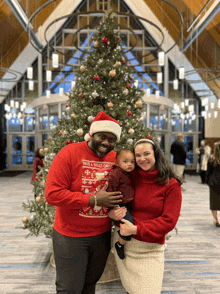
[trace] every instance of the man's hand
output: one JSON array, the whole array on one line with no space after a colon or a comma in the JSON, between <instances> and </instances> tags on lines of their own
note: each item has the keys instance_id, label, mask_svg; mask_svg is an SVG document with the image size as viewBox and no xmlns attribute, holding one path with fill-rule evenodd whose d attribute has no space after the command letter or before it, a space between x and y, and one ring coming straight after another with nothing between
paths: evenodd
<instances>
[{"instance_id":1,"label":"man's hand","mask_svg":"<svg viewBox=\"0 0 220 294\"><path fill-rule=\"evenodd\" d=\"M117 205L118 206L116 206L112 209L110 210L108 214L110 218L115 220L118 221L122 219L126 214L127 209L125 208L127 207L121 207Z\"/></svg>"},{"instance_id":2,"label":"man's hand","mask_svg":"<svg viewBox=\"0 0 220 294\"><path fill-rule=\"evenodd\" d=\"M97 205L100 206L111 208L113 208L119 203L123 201L121 199L123 196L120 191L112 192L106 192L107 186L108 188L108 183L106 182L103 188L96 194L97 200Z\"/></svg>"}]
</instances>

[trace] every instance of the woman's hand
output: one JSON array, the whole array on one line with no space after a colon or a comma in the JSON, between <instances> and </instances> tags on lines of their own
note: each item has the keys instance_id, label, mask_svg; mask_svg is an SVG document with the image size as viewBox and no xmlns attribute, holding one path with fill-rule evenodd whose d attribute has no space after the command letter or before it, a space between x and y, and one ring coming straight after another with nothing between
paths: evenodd
<instances>
[{"instance_id":1,"label":"woman's hand","mask_svg":"<svg viewBox=\"0 0 220 294\"><path fill-rule=\"evenodd\" d=\"M118 206L116 206L112 209L109 211L108 216L112 219L116 220L117 221L121 220L125 215L127 210L125 207L121 207L117 205Z\"/></svg>"},{"instance_id":2,"label":"woman's hand","mask_svg":"<svg viewBox=\"0 0 220 294\"><path fill-rule=\"evenodd\" d=\"M136 235L137 233L137 226L133 225L132 223L127 220L123 219L120 220L124 223L122 224L120 224L120 231L121 235L127 236L132 235Z\"/></svg>"}]
</instances>

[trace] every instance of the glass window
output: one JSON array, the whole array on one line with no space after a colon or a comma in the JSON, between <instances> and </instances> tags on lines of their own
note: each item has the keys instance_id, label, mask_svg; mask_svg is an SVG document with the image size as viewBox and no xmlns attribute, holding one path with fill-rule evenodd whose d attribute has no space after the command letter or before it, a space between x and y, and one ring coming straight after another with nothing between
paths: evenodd
<instances>
[{"instance_id":1,"label":"glass window","mask_svg":"<svg viewBox=\"0 0 220 294\"><path fill-rule=\"evenodd\" d=\"M197 119L192 120L192 118L187 118L189 119L185 119L184 122L184 132L197 132Z\"/></svg>"},{"instance_id":2,"label":"glass window","mask_svg":"<svg viewBox=\"0 0 220 294\"><path fill-rule=\"evenodd\" d=\"M152 129L158 129L158 125L159 111L159 106L155 105L150 105L150 118L149 127Z\"/></svg>"},{"instance_id":3,"label":"glass window","mask_svg":"<svg viewBox=\"0 0 220 294\"><path fill-rule=\"evenodd\" d=\"M36 117L32 116L29 115L25 117L24 122L24 131L27 132L33 132L35 129L35 120L34 118Z\"/></svg>"},{"instance_id":4,"label":"glass window","mask_svg":"<svg viewBox=\"0 0 220 294\"><path fill-rule=\"evenodd\" d=\"M162 105L160 108L160 126L159 124L160 129L164 130L167 129L168 129L168 109L163 107Z\"/></svg>"},{"instance_id":5,"label":"glass window","mask_svg":"<svg viewBox=\"0 0 220 294\"><path fill-rule=\"evenodd\" d=\"M42 129L48 129L48 111L47 107L41 107L39 110L39 128Z\"/></svg>"},{"instance_id":6,"label":"glass window","mask_svg":"<svg viewBox=\"0 0 220 294\"><path fill-rule=\"evenodd\" d=\"M12 136L12 154L21 154L22 152L22 137L20 136Z\"/></svg>"},{"instance_id":7,"label":"glass window","mask_svg":"<svg viewBox=\"0 0 220 294\"><path fill-rule=\"evenodd\" d=\"M9 132L22 132L22 126L21 122L22 122L19 118L15 118L13 117L8 120L9 124Z\"/></svg>"},{"instance_id":8,"label":"glass window","mask_svg":"<svg viewBox=\"0 0 220 294\"><path fill-rule=\"evenodd\" d=\"M193 154L193 136L184 136L184 141L187 153L186 166L188 167L192 166L190 165L193 164L194 155Z\"/></svg>"},{"instance_id":9,"label":"glass window","mask_svg":"<svg viewBox=\"0 0 220 294\"><path fill-rule=\"evenodd\" d=\"M157 136L157 139L160 147L164 154L165 152L165 134L161 134Z\"/></svg>"},{"instance_id":10,"label":"glass window","mask_svg":"<svg viewBox=\"0 0 220 294\"><path fill-rule=\"evenodd\" d=\"M64 118L68 119L69 117L66 111L66 104L62 104L61 107L61 118L63 119Z\"/></svg>"},{"instance_id":11,"label":"glass window","mask_svg":"<svg viewBox=\"0 0 220 294\"><path fill-rule=\"evenodd\" d=\"M44 147L45 142L48 138L48 134L42 134L42 144Z\"/></svg>"},{"instance_id":12,"label":"glass window","mask_svg":"<svg viewBox=\"0 0 220 294\"><path fill-rule=\"evenodd\" d=\"M181 117L177 116L173 116L172 119L172 132L182 132L182 121Z\"/></svg>"},{"instance_id":13,"label":"glass window","mask_svg":"<svg viewBox=\"0 0 220 294\"><path fill-rule=\"evenodd\" d=\"M51 130L53 126L56 125L57 125L58 119L58 104L54 105L49 105L49 110L50 124L50 128Z\"/></svg>"},{"instance_id":14,"label":"glass window","mask_svg":"<svg viewBox=\"0 0 220 294\"><path fill-rule=\"evenodd\" d=\"M22 165L22 155L13 155L12 158L12 165L14 166L18 165Z\"/></svg>"}]
</instances>

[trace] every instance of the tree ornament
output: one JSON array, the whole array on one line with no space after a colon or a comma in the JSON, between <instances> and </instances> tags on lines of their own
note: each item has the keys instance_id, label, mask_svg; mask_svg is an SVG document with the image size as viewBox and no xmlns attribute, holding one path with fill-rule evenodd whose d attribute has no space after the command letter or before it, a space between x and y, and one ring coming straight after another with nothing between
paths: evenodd
<instances>
[{"instance_id":1,"label":"tree ornament","mask_svg":"<svg viewBox=\"0 0 220 294\"><path fill-rule=\"evenodd\" d=\"M28 222L28 220L29 220L27 216L26 216L22 218L22 221L24 224Z\"/></svg>"},{"instance_id":2,"label":"tree ornament","mask_svg":"<svg viewBox=\"0 0 220 294\"><path fill-rule=\"evenodd\" d=\"M48 137L47 141L48 140L49 142L52 138L53 137Z\"/></svg>"},{"instance_id":3,"label":"tree ornament","mask_svg":"<svg viewBox=\"0 0 220 294\"><path fill-rule=\"evenodd\" d=\"M99 76L98 75L94 75L94 80L97 81L99 80Z\"/></svg>"},{"instance_id":4,"label":"tree ornament","mask_svg":"<svg viewBox=\"0 0 220 294\"><path fill-rule=\"evenodd\" d=\"M123 94L127 95L129 93L128 90L129 89L124 89Z\"/></svg>"},{"instance_id":5,"label":"tree ornament","mask_svg":"<svg viewBox=\"0 0 220 294\"><path fill-rule=\"evenodd\" d=\"M96 90L90 95L94 96L92 97L95 98L99 96L99 95L96 91Z\"/></svg>"},{"instance_id":6,"label":"tree ornament","mask_svg":"<svg viewBox=\"0 0 220 294\"><path fill-rule=\"evenodd\" d=\"M74 112L73 114L72 112L71 117L76 118L76 114Z\"/></svg>"},{"instance_id":7,"label":"tree ornament","mask_svg":"<svg viewBox=\"0 0 220 294\"><path fill-rule=\"evenodd\" d=\"M125 59L122 59L122 63L125 64L126 63Z\"/></svg>"},{"instance_id":8,"label":"tree ornament","mask_svg":"<svg viewBox=\"0 0 220 294\"><path fill-rule=\"evenodd\" d=\"M121 46L117 46L116 49L116 50L120 51L118 50L121 50Z\"/></svg>"},{"instance_id":9,"label":"tree ornament","mask_svg":"<svg viewBox=\"0 0 220 294\"><path fill-rule=\"evenodd\" d=\"M115 64L115 66L120 66L121 64L120 60L119 62L118 60Z\"/></svg>"},{"instance_id":10,"label":"tree ornament","mask_svg":"<svg viewBox=\"0 0 220 294\"><path fill-rule=\"evenodd\" d=\"M130 128L128 131L129 134L133 135L135 131L133 130L135 129Z\"/></svg>"},{"instance_id":11,"label":"tree ornament","mask_svg":"<svg viewBox=\"0 0 220 294\"><path fill-rule=\"evenodd\" d=\"M68 133L65 129L63 133L65 135Z\"/></svg>"},{"instance_id":12,"label":"tree ornament","mask_svg":"<svg viewBox=\"0 0 220 294\"><path fill-rule=\"evenodd\" d=\"M121 41L121 38L119 37L118 36L117 41Z\"/></svg>"},{"instance_id":13,"label":"tree ornament","mask_svg":"<svg viewBox=\"0 0 220 294\"><path fill-rule=\"evenodd\" d=\"M44 148L44 153L49 153L49 148Z\"/></svg>"},{"instance_id":14,"label":"tree ornament","mask_svg":"<svg viewBox=\"0 0 220 294\"><path fill-rule=\"evenodd\" d=\"M53 130L51 131L55 131L57 128L56 124L55 126L54 124L51 129Z\"/></svg>"},{"instance_id":15,"label":"tree ornament","mask_svg":"<svg viewBox=\"0 0 220 294\"><path fill-rule=\"evenodd\" d=\"M76 86L74 84L71 88L71 90L73 93L76 89Z\"/></svg>"},{"instance_id":16,"label":"tree ornament","mask_svg":"<svg viewBox=\"0 0 220 294\"><path fill-rule=\"evenodd\" d=\"M100 43L96 40L94 43L94 47L96 47L97 48L99 44Z\"/></svg>"},{"instance_id":17,"label":"tree ornament","mask_svg":"<svg viewBox=\"0 0 220 294\"><path fill-rule=\"evenodd\" d=\"M133 143L133 139L129 138L127 141L128 144L132 145Z\"/></svg>"},{"instance_id":18,"label":"tree ornament","mask_svg":"<svg viewBox=\"0 0 220 294\"><path fill-rule=\"evenodd\" d=\"M31 215L29 221L33 223L36 219L36 215Z\"/></svg>"},{"instance_id":19,"label":"tree ornament","mask_svg":"<svg viewBox=\"0 0 220 294\"><path fill-rule=\"evenodd\" d=\"M143 103L141 102L143 101L140 100L136 101L135 105L139 108L141 108Z\"/></svg>"},{"instance_id":20,"label":"tree ornament","mask_svg":"<svg viewBox=\"0 0 220 294\"><path fill-rule=\"evenodd\" d=\"M46 184L46 182L44 180L40 182L40 186L44 188Z\"/></svg>"},{"instance_id":21,"label":"tree ornament","mask_svg":"<svg viewBox=\"0 0 220 294\"><path fill-rule=\"evenodd\" d=\"M68 106L66 109L67 112L70 112L71 110L70 106L69 108Z\"/></svg>"},{"instance_id":22,"label":"tree ornament","mask_svg":"<svg viewBox=\"0 0 220 294\"><path fill-rule=\"evenodd\" d=\"M37 196L35 200L37 203L41 204L43 202L43 198L41 196Z\"/></svg>"},{"instance_id":23,"label":"tree ornament","mask_svg":"<svg viewBox=\"0 0 220 294\"><path fill-rule=\"evenodd\" d=\"M129 83L127 83L126 88L129 89L131 88L131 84Z\"/></svg>"},{"instance_id":24,"label":"tree ornament","mask_svg":"<svg viewBox=\"0 0 220 294\"><path fill-rule=\"evenodd\" d=\"M102 39L102 43L107 44L108 40L109 39L105 37Z\"/></svg>"},{"instance_id":25,"label":"tree ornament","mask_svg":"<svg viewBox=\"0 0 220 294\"><path fill-rule=\"evenodd\" d=\"M67 140L66 143L66 145L68 145L72 143L72 141L71 140Z\"/></svg>"},{"instance_id":26,"label":"tree ornament","mask_svg":"<svg viewBox=\"0 0 220 294\"><path fill-rule=\"evenodd\" d=\"M82 72L85 72L86 70L86 68L83 64L80 68L81 73Z\"/></svg>"},{"instance_id":27,"label":"tree ornament","mask_svg":"<svg viewBox=\"0 0 220 294\"><path fill-rule=\"evenodd\" d=\"M57 155L55 154L57 153L51 153L49 156L52 161L55 157Z\"/></svg>"},{"instance_id":28,"label":"tree ornament","mask_svg":"<svg viewBox=\"0 0 220 294\"><path fill-rule=\"evenodd\" d=\"M116 71L115 70L111 70L109 73L109 74L111 77L115 77L116 73Z\"/></svg>"},{"instance_id":29,"label":"tree ornament","mask_svg":"<svg viewBox=\"0 0 220 294\"><path fill-rule=\"evenodd\" d=\"M131 110L127 111L127 114L129 117L132 116L132 112L130 111Z\"/></svg>"},{"instance_id":30,"label":"tree ornament","mask_svg":"<svg viewBox=\"0 0 220 294\"><path fill-rule=\"evenodd\" d=\"M101 64L103 62L103 58L99 59L98 63Z\"/></svg>"},{"instance_id":31,"label":"tree ornament","mask_svg":"<svg viewBox=\"0 0 220 294\"><path fill-rule=\"evenodd\" d=\"M81 128L76 131L76 132L78 136L83 136L84 132Z\"/></svg>"},{"instance_id":32,"label":"tree ornament","mask_svg":"<svg viewBox=\"0 0 220 294\"><path fill-rule=\"evenodd\" d=\"M152 139L152 136L148 134L146 137L148 139Z\"/></svg>"},{"instance_id":33,"label":"tree ornament","mask_svg":"<svg viewBox=\"0 0 220 294\"><path fill-rule=\"evenodd\" d=\"M61 130L59 133L59 136L62 136L63 134L63 132Z\"/></svg>"},{"instance_id":34,"label":"tree ornament","mask_svg":"<svg viewBox=\"0 0 220 294\"><path fill-rule=\"evenodd\" d=\"M70 107L69 106L69 104L66 104L66 108Z\"/></svg>"},{"instance_id":35,"label":"tree ornament","mask_svg":"<svg viewBox=\"0 0 220 294\"><path fill-rule=\"evenodd\" d=\"M112 102L108 102L110 103L107 103L107 107L111 109L112 107L113 109L113 105L114 106Z\"/></svg>"},{"instance_id":36,"label":"tree ornament","mask_svg":"<svg viewBox=\"0 0 220 294\"><path fill-rule=\"evenodd\" d=\"M96 118L92 116L89 116L88 119L87 119L89 123L93 123L91 122Z\"/></svg>"},{"instance_id":37,"label":"tree ornament","mask_svg":"<svg viewBox=\"0 0 220 294\"><path fill-rule=\"evenodd\" d=\"M144 121L144 117L141 116L139 120L140 121Z\"/></svg>"}]
</instances>

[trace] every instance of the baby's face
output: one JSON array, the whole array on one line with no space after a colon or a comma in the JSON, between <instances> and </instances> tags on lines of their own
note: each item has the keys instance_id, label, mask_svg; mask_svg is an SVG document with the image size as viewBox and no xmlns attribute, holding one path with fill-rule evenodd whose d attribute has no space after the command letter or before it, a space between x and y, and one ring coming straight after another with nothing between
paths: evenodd
<instances>
[{"instance_id":1,"label":"baby's face","mask_svg":"<svg viewBox=\"0 0 220 294\"><path fill-rule=\"evenodd\" d=\"M117 164L125 171L127 172L131 172L134 169L135 165L135 161L134 154L130 152L123 152L119 157L117 160Z\"/></svg>"}]
</instances>

